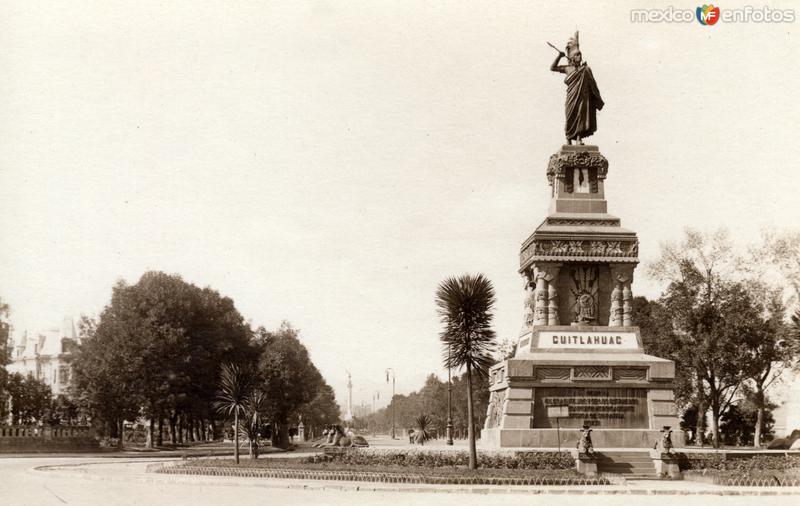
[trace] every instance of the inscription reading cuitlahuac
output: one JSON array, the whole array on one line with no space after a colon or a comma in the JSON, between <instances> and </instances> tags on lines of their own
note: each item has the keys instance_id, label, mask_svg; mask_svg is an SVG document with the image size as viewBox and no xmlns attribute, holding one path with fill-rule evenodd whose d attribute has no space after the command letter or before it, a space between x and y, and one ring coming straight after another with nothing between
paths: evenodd
<instances>
[{"instance_id":1,"label":"inscription reading cuitlahuac","mask_svg":"<svg viewBox=\"0 0 800 506\"><path fill-rule=\"evenodd\" d=\"M602 335L554 335L552 338L552 344L574 344L597 345L623 345L623 338L619 335L614 336Z\"/></svg>"}]
</instances>

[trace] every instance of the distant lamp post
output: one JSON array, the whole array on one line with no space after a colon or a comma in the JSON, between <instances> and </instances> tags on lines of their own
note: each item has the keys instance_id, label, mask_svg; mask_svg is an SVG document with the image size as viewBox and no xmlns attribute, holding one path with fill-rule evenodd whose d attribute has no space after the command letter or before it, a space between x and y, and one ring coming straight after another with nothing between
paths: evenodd
<instances>
[{"instance_id":1,"label":"distant lamp post","mask_svg":"<svg viewBox=\"0 0 800 506\"><path fill-rule=\"evenodd\" d=\"M446 445L453 445L453 426L451 414L451 369L450 365L451 347L448 347L448 390L447 415L446 438L447 436Z\"/></svg>"},{"instance_id":2,"label":"distant lamp post","mask_svg":"<svg viewBox=\"0 0 800 506\"><path fill-rule=\"evenodd\" d=\"M392 415L392 428L391 437L393 440L396 439L395 432L395 408L394 404L395 388L395 371L391 368L387 368L385 372L386 372L386 380L388 384L389 378L389 373L391 370L392 386L392 398L390 402L392 407L391 411Z\"/></svg>"},{"instance_id":3,"label":"distant lamp post","mask_svg":"<svg viewBox=\"0 0 800 506\"><path fill-rule=\"evenodd\" d=\"M374 391L373 396L373 403L372 408L373 418L374 418L374 414L376 413L376 401L381 399L380 398L380 391ZM373 419L373 431L373 435L374 437L376 431L377 423L376 419Z\"/></svg>"}]
</instances>

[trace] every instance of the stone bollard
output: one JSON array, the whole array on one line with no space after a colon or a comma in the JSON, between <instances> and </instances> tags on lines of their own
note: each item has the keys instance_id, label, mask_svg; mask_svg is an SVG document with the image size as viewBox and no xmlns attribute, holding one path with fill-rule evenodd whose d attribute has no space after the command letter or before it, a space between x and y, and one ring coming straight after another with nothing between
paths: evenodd
<instances>
[{"instance_id":1,"label":"stone bollard","mask_svg":"<svg viewBox=\"0 0 800 506\"><path fill-rule=\"evenodd\" d=\"M577 450L571 450L572 457L575 459L576 469L577 472L583 475L592 477L597 476L598 472L597 459L593 453L581 453Z\"/></svg>"},{"instance_id":2,"label":"stone bollard","mask_svg":"<svg viewBox=\"0 0 800 506\"><path fill-rule=\"evenodd\" d=\"M650 456L653 461L657 475L661 477L665 477L667 476L672 479L682 479L682 472L680 471L678 455L670 452L663 452L655 449L650 451Z\"/></svg>"}]
</instances>

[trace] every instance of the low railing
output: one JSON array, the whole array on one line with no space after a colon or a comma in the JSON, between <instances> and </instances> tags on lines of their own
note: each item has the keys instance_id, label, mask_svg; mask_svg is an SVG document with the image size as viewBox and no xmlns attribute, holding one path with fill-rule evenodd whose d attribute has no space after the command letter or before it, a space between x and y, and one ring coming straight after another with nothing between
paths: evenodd
<instances>
[{"instance_id":1,"label":"low railing","mask_svg":"<svg viewBox=\"0 0 800 506\"><path fill-rule=\"evenodd\" d=\"M90 426L39 426L17 425L0 425L0 439L13 438L32 438L55 439L90 438L94 437L94 429Z\"/></svg>"}]
</instances>

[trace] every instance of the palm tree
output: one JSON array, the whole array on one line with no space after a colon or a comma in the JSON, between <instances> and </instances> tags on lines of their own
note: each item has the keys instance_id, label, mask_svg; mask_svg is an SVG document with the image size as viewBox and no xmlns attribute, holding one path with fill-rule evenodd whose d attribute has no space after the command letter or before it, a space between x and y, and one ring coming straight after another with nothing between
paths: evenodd
<instances>
[{"instance_id":1,"label":"palm tree","mask_svg":"<svg viewBox=\"0 0 800 506\"><path fill-rule=\"evenodd\" d=\"M414 439L417 444L423 445L432 438L431 427L433 424L431 417L427 415L420 415L415 420L416 426L416 430L414 434Z\"/></svg>"},{"instance_id":2,"label":"palm tree","mask_svg":"<svg viewBox=\"0 0 800 506\"><path fill-rule=\"evenodd\" d=\"M262 423L262 414L266 406L267 398L265 394L259 390L252 390L245 400L243 414L243 420L239 427L239 434L244 438L248 440L249 446L249 455L251 459L257 459L259 454L258 450L260 433L259 433Z\"/></svg>"},{"instance_id":3,"label":"palm tree","mask_svg":"<svg viewBox=\"0 0 800 506\"><path fill-rule=\"evenodd\" d=\"M255 382L253 373L248 369L244 370L233 364L227 363L221 365L218 396L215 405L218 411L228 416L233 414L234 418L234 456L236 464L239 464L239 414L244 412L247 403L248 397L252 391Z\"/></svg>"},{"instance_id":4,"label":"palm tree","mask_svg":"<svg viewBox=\"0 0 800 506\"><path fill-rule=\"evenodd\" d=\"M473 371L485 376L487 370L493 363L492 353L495 347L495 334L491 327L492 311L495 300L494 290L490 281L482 273L475 276L463 275L457 278L448 278L439 285L436 295L436 303L444 328L440 335L444 349L444 363L447 368L466 368L467 380L468 433L469 447L469 469L477 469L477 464L474 418L473 414L472 375Z\"/></svg>"}]
</instances>

